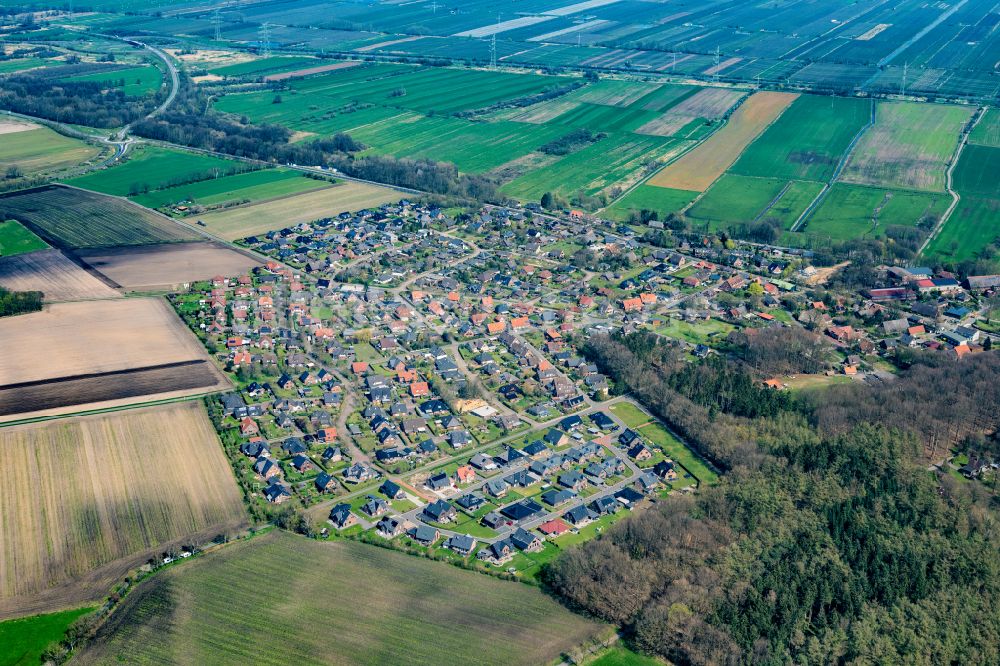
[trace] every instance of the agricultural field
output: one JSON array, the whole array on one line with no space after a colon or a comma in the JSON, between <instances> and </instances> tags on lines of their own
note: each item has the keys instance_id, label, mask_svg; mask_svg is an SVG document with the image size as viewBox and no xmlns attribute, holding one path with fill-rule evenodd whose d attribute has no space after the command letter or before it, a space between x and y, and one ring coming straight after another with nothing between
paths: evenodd
<instances>
[{"instance_id":1,"label":"agricultural field","mask_svg":"<svg viewBox=\"0 0 1000 666\"><path fill-rule=\"evenodd\" d=\"M840 177L843 182L876 186L929 191L944 191L946 166L955 151L961 132L974 111L966 107L899 102L881 102L877 104L876 122L861 138L855 147Z\"/></svg>"},{"instance_id":2,"label":"agricultural field","mask_svg":"<svg viewBox=\"0 0 1000 666\"><path fill-rule=\"evenodd\" d=\"M399 200L405 196L400 192L389 188L349 181L323 189L273 201L235 207L198 216L199 220L215 235L228 240L233 240L300 223L333 216L346 211L356 211Z\"/></svg>"},{"instance_id":3,"label":"agricultural field","mask_svg":"<svg viewBox=\"0 0 1000 666\"><path fill-rule=\"evenodd\" d=\"M244 166L235 161L182 151L155 147L143 147L137 149L123 162L115 166L65 181L68 185L116 196L132 196L197 181L211 179L230 174Z\"/></svg>"},{"instance_id":4,"label":"agricultural field","mask_svg":"<svg viewBox=\"0 0 1000 666\"><path fill-rule=\"evenodd\" d=\"M404 663L416 666L456 663L550 664L562 653L605 631L599 624L573 614L536 589L360 543L348 542L323 543L276 531L171 568L145 582L129 596L91 646L74 657L82 664L108 663L141 654L144 662L299 664ZM280 581L287 595L261 588L260 581Z\"/></svg>"},{"instance_id":5,"label":"agricultural field","mask_svg":"<svg viewBox=\"0 0 1000 666\"><path fill-rule=\"evenodd\" d=\"M643 210L656 211L661 220L671 213L681 210L689 204L698 196L698 192L679 190L643 184L637 187L602 211L603 215L615 220L626 220L632 212L637 214Z\"/></svg>"},{"instance_id":6,"label":"agricultural field","mask_svg":"<svg viewBox=\"0 0 1000 666\"><path fill-rule=\"evenodd\" d=\"M835 240L844 240L866 236L881 235L887 226L920 226L929 229L945 211L952 199L944 193L939 194L860 186L837 183L832 188L824 200L808 219L804 230L810 234ZM876 213L878 222L874 224Z\"/></svg>"},{"instance_id":7,"label":"agricultural field","mask_svg":"<svg viewBox=\"0 0 1000 666\"><path fill-rule=\"evenodd\" d=\"M278 198L330 186L329 181L309 178L296 171L288 169L265 169L215 178L163 189L130 197L136 203L151 208L166 208L183 203L205 207L222 207L230 205Z\"/></svg>"},{"instance_id":8,"label":"agricultural field","mask_svg":"<svg viewBox=\"0 0 1000 666\"><path fill-rule=\"evenodd\" d=\"M80 411L85 404L134 404L155 395L161 398L207 392L227 387L229 383L208 360L201 345L164 301L152 298L137 298L53 304L38 312L0 320L0 336L4 341L5 354L0 359L0 420L7 421L25 417L27 413L46 414ZM39 352L44 352L45 363L39 361Z\"/></svg>"},{"instance_id":9,"label":"agricultural field","mask_svg":"<svg viewBox=\"0 0 1000 666\"><path fill-rule=\"evenodd\" d=\"M34 252L48 248L47 244L36 235L15 220L0 220L0 257L7 257Z\"/></svg>"},{"instance_id":10,"label":"agricultural field","mask_svg":"<svg viewBox=\"0 0 1000 666\"><path fill-rule=\"evenodd\" d=\"M1000 148L969 144L965 146L953 173L953 188L961 194L990 198L1000 198Z\"/></svg>"},{"instance_id":11,"label":"agricultural field","mask_svg":"<svg viewBox=\"0 0 1000 666\"><path fill-rule=\"evenodd\" d=\"M0 173L5 173L14 166L26 175L59 170L86 162L94 157L100 152L98 148L61 135L48 128L18 120L0 120Z\"/></svg>"},{"instance_id":12,"label":"agricultural field","mask_svg":"<svg viewBox=\"0 0 1000 666\"><path fill-rule=\"evenodd\" d=\"M242 62L229 62L228 59L221 62L203 61L198 62L210 73L217 76L239 78L261 76L277 72L294 70L317 65L324 62L311 57L289 56L277 56L273 57L252 59Z\"/></svg>"},{"instance_id":13,"label":"agricultural field","mask_svg":"<svg viewBox=\"0 0 1000 666\"><path fill-rule=\"evenodd\" d=\"M206 241L112 248L78 251L76 256L108 281L121 288L131 291L158 291L179 289L183 284L208 279L220 274L230 276L246 273L263 262L242 251L235 250L220 243Z\"/></svg>"},{"instance_id":14,"label":"agricultural field","mask_svg":"<svg viewBox=\"0 0 1000 666\"><path fill-rule=\"evenodd\" d=\"M43 291L45 302L115 298L121 296L114 289L69 259L58 250L51 249L12 256L0 257L0 286L12 291Z\"/></svg>"},{"instance_id":15,"label":"agricultural field","mask_svg":"<svg viewBox=\"0 0 1000 666\"><path fill-rule=\"evenodd\" d=\"M924 252L924 256L956 262L977 258L980 252L1000 238L1000 226L996 223L1000 216L1000 200L962 195L960 202L938 234L931 240Z\"/></svg>"},{"instance_id":16,"label":"agricultural field","mask_svg":"<svg viewBox=\"0 0 1000 666\"><path fill-rule=\"evenodd\" d=\"M645 108L653 107L662 113L637 129L639 133L663 136L676 136L686 138L699 138L706 133L711 123L720 120L741 99L747 94L743 91L720 88L706 88L674 99L675 105L664 107L662 98L658 98L655 102L643 100L636 105Z\"/></svg>"},{"instance_id":17,"label":"agricultural field","mask_svg":"<svg viewBox=\"0 0 1000 666\"><path fill-rule=\"evenodd\" d=\"M826 182L834 176L834 170L856 135L868 124L870 116L870 102L862 99L802 95L756 140L750 144L730 170L733 174Z\"/></svg>"},{"instance_id":18,"label":"agricultural field","mask_svg":"<svg viewBox=\"0 0 1000 666\"><path fill-rule=\"evenodd\" d=\"M22 223L50 244L60 248L71 249L164 243L198 239L195 233L163 216L123 200L81 190L56 186L47 186L0 196L0 219L14 219Z\"/></svg>"},{"instance_id":19,"label":"agricultural field","mask_svg":"<svg viewBox=\"0 0 1000 666\"><path fill-rule=\"evenodd\" d=\"M1000 110L993 108L989 108L985 113L973 129L968 138L968 143L970 144L1000 148Z\"/></svg>"},{"instance_id":20,"label":"agricultural field","mask_svg":"<svg viewBox=\"0 0 1000 666\"><path fill-rule=\"evenodd\" d=\"M709 223L709 228L714 230L725 226L729 223L752 222L783 194L788 182L779 178L757 178L731 174L725 174L687 211L687 215L696 226L700 221Z\"/></svg>"},{"instance_id":21,"label":"agricultural field","mask_svg":"<svg viewBox=\"0 0 1000 666\"><path fill-rule=\"evenodd\" d=\"M111 582L131 568L175 545L207 542L217 534L234 532L247 524L241 496L212 425L200 402L185 403L10 427L0 428L0 464L6 471L6 482L0 492L0 512L6 518L0 526L0 617L12 617L96 600L104 597Z\"/></svg>"},{"instance_id":22,"label":"agricultural field","mask_svg":"<svg viewBox=\"0 0 1000 666\"><path fill-rule=\"evenodd\" d=\"M794 93L760 92L749 97L730 117L726 125L711 136L704 142L665 168L648 181L650 185L690 191L704 191L738 159L746 147L770 125L798 97Z\"/></svg>"},{"instance_id":23,"label":"agricultural field","mask_svg":"<svg viewBox=\"0 0 1000 666\"><path fill-rule=\"evenodd\" d=\"M503 187L501 191L523 200L539 200L544 193L551 192L567 196L582 192L587 195L595 195L615 185L626 187L642 175L642 171L648 163L668 161L686 147L688 143L674 139L623 133L615 133L588 146L566 156L553 163L514 179Z\"/></svg>"}]
</instances>

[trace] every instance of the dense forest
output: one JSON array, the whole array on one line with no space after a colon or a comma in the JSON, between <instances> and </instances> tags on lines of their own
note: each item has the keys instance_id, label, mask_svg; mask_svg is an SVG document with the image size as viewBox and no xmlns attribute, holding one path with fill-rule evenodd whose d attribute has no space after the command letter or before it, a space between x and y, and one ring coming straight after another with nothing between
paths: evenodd
<instances>
[{"instance_id":1,"label":"dense forest","mask_svg":"<svg viewBox=\"0 0 1000 666\"><path fill-rule=\"evenodd\" d=\"M740 361L715 359L696 369L684 369L672 344L644 333L625 336L596 336L587 345L586 354L615 379L619 389L637 396L727 472L717 486L704 488L695 496L673 496L614 525L601 538L567 552L545 570L546 583L570 605L620 625L637 647L681 664L798 663L1000 663L1000 537L995 516L1000 503L985 487L927 471L927 457L934 448L983 446L982 433L992 433L1000 416L995 407L1000 395L1000 361L992 352L942 364L940 356L915 359L898 381L878 390L860 386L747 409L759 389L741 379L724 379L727 369L741 375ZM702 379L729 397L717 400L695 378Z\"/></svg>"},{"instance_id":2,"label":"dense forest","mask_svg":"<svg viewBox=\"0 0 1000 666\"><path fill-rule=\"evenodd\" d=\"M43 75L31 73L11 75L3 78L0 88L0 108L55 121L101 128L112 128L124 126L152 111L158 105L155 97L127 97L122 89L108 88L104 82L94 81L61 81L52 74L63 72L63 76L71 76L70 66L49 68L54 71Z\"/></svg>"},{"instance_id":3,"label":"dense forest","mask_svg":"<svg viewBox=\"0 0 1000 666\"><path fill-rule=\"evenodd\" d=\"M0 287L0 317L10 316L38 311L42 309L43 301L43 293L38 291L16 292Z\"/></svg>"}]
</instances>

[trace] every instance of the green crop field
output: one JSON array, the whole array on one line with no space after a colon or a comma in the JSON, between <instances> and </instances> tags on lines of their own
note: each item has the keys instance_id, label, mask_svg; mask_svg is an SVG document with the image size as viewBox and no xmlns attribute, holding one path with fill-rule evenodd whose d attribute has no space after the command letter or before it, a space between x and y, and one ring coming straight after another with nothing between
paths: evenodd
<instances>
[{"instance_id":1,"label":"green crop field","mask_svg":"<svg viewBox=\"0 0 1000 666\"><path fill-rule=\"evenodd\" d=\"M548 121L549 124L558 124L566 127L585 128L597 132L626 131L632 131L661 115L657 112L631 108L622 108L585 103L581 103Z\"/></svg>"},{"instance_id":2,"label":"green crop field","mask_svg":"<svg viewBox=\"0 0 1000 666\"><path fill-rule=\"evenodd\" d=\"M104 83L122 89L127 96L142 96L156 92L162 85L163 74L158 67L151 65L141 65L111 71L88 74L65 78L66 81L78 82L93 81Z\"/></svg>"},{"instance_id":3,"label":"green crop field","mask_svg":"<svg viewBox=\"0 0 1000 666\"><path fill-rule=\"evenodd\" d=\"M837 183L809 219L805 231L818 236L841 240L879 234L888 226L915 226L923 220L929 228L947 208L951 200L948 195L868 187ZM880 209L877 229L873 227L873 217L876 209Z\"/></svg>"},{"instance_id":4,"label":"green crop field","mask_svg":"<svg viewBox=\"0 0 1000 666\"><path fill-rule=\"evenodd\" d=\"M0 256L10 256L27 253L48 248L47 244L31 231L16 221L12 220L0 221Z\"/></svg>"},{"instance_id":5,"label":"green crop field","mask_svg":"<svg viewBox=\"0 0 1000 666\"><path fill-rule=\"evenodd\" d=\"M111 663L123 659L140 663L286 664L367 663L426 665L473 663L546 664L603 630L601 625L571 613L535 588L360 543L348 542L323 543L276 531L164 571L136 588L91 645L73 658L82 664Z\"/></svg>"},{"instance_id":6,"label":"green crop field","mask_svg":"<svg viewBox=\"0 0 1000 666\"><path fill-rule=\"evenodd\" d=\"M745 175L820 181L825 182L832 177L836 166L854 137L867 124L870 114L870 101L861 99L802 95L757 139L745 150L739 160L729 169L733 173Z\"/></svg>"},{"instance_id":7,"label":"green crop field","mask_svg":"<svg viewBox=\"0 0 1000 666\"><path fill-rule=\"evenodd\" d=\"M665 188L643 184L637 187L603 211L604 215L615 220L626 220L632 212L638 213L641 209L656 211L661 219L665 218L668 214L681 210L697 197L699 193L690 191Z\"/></svg>"},{"instance_id":8,"label":"green crop field","mask_svg":"<svg viewBox=\"0 0 1000 666\"><path fill-rule=\"evenodd\" d=\"M997 222L1000 217L1000 200L963 196L958 205L940 232L929 244L925 252L925 256L957 262L975 258L984 249L1000 237L1000 226Z\"/></svg>"},{"instance_id":9,"label":"green crop field","mask_svg":"<svg viewBox=\"0 0 1000 666\"><path fill-rule=\"evenodd\" d=\"M823 189L823 185L819 183L810 181L792 181L777 201L765 212L761 216L762 220L775 221L782 229L789 229L794 224Z\"/></svg>"},{"instance_id":10,"label":"green crop field","mask_svg":"<svg viewBox=\"0 0 1000 666\"><path fill-rule=\"evenodd\" d=\"M855 147L840 177L845 182L885 187L934 191L944 191L946 165L954 152L963 128L973 113L969 107L903 102L880 102L877 106L876 123L865 132Z\"/></svg>"},{"instance_id":11,"label":"green crop field","mask_svg":"<svg viewBox=\"0 0 1000 666\"><path fill-rule=\"evenodd\" d=\"M16 166L25 174L30 174L74 166L90 159L99 153L99 149L75 139L65 137L46 127L38 127L34 129L4 133L0 131L0 173L6 173L8 168Z\"/></svg>"},{"instance_id":12,"label":"green crop field","mask_svg":"<svg viewBox=\"0 0 1000 666\"><path fill-rule=\"evenodd\" d=\"M119 199L69 188L52 186L19 192L0 197L0 219L14 219L24 224L48 242L58 247L75 249L124 245L140 245L198 239L193 232L153 212Z\"/></svg>"},{"instance_id":13,"label":"green crop field","mask_svg":"<svg viewBox=\"0 0 1000 666\"><path fill-rule=\"evenodd\" d=\"M538 200L546 191L568 196L580 191L590 196L639 173L647 161L664 161L681 150L686 142L668 138L627 134L613 134L576 152L570 154L549 165L515 179L503 187L502 191L523 200Z\"/></svg>"},{"instance_id":14,"label":"green crop field","mask_svg":"<svg viewBox=\"0 0 1000 666\"><path fill-rule=\"evenodd\" d=\"M204 155L155 147L146 147L137 150L125 161L116 166L64 181L68 184L106 194L122 196L161 189L192 180L199 180L230 173L239 166L237 162Z\"/></svg>"},{"instance_id":15,"label":"green crop field","mask_svg":"<svg viewBox=\"0 0 1000 666\"><path fill-rule=\"evenodd\" d=\"M696 226L700 222L709 222L712 229L732 223L748 223L754 221L767 205L782 193L788 181L780 178L756 178L731 174L726 174L719 179L687 213Z\"/></svg>"},{"instance_id":16,"label":"green crop field","mask_svg":"<svg viewBox=\"0 0 1000 666\"><path fill-rule=\"evenodd\" d=\"M290 195L330 186L328 181L308 178L297 171L279 168L242 173L168 188L132 197L133 201L146 207L157 208L188 202L204 206L212 206L234 202L253 202Z\"/></svg>"},{"instance_id":17,"label":"green crop field","mask_svg":"<svg viewBox=\"0 0 1000 666\"><path fill-rule=\"evenodd\" d=\"M566 133L566 128L501 121L493 122L475 122L449 117L427 117L410 112L347 130L354 137L372 147L371 152L413 158L425 158L453 163L463 172L478 173L490 170L534 151L546 143Z\"/></svg>"},{"instance_id":18,"label":"green crop field","mask_svg":"<svg viewBox=\"0 0 1000 666\"><path fill-rule=\"evenodd\" d=\"M987 110L983 116L970 134L968 140L970 144L982 145L993 147L1000 147L1000 110L992 108Z\"/></svg>"},{"instance_id":19,"label":"green crop field","mask_svg":"<svg viewBox=\"0 0 1000 666\"><path fill-rule=\"evenodd\" d=\"M953 186L962 196L966 194L985 197L1000 198L1000 148L969 144L964 148L953 173Z\"/></svg>"},{"instance_id":20,"label":"green crop field","mask_svg":"<svg viewBox=\"0 0 1000 666\"><path fill-rule=\"evenodd\" d=\"M51 644L61 640L66 630L75 620L91 611L90 607L0 622L0 666L37 666L41 661L41 655Z\"/></svg>"}]
</instances>

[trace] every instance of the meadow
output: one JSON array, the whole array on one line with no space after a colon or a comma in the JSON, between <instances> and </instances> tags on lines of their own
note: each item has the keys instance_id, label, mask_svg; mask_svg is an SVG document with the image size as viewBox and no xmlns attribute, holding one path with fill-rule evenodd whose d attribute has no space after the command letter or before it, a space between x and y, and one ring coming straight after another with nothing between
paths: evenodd
<instances>
[{"instance_id":1,"label":"meadow","mask_svg":"<svg viewBox=\"0 0 1000 666\"><path fill-rule=\"evenodd\" d=\"M650 179L649 184L657 186L683 190L704 191L736 161L746 147L796 99L797 95L787 93L759 92L750 97L732 113L726 125L698 146L665 168Z\"/></svg>"},{"instance_id":2,"label":"meadow","mask_svg":"<svg viewBox=\"0 0 1000 666\"><path fill-rule=\"evenodd\" d=\"M997 225L997 221L1000 217L1000 200L962 195L960 202L938 234L930 242L924 252L924 256L955 262L975 259L980 252L1000 238L1000 229Z\"/></svg>"},{"instance_id":3,"label":"meadow","mask_svg":"<svg viewBox=\"0 0 1000 666\"><path fill-rule=\"evenodd\" d=\"M953 188L963 196L967 194L973 196L991 198L1000 198L1000 148L969 144L964 147L959 160L953 173Z\"/></svg>"},{"instance_id":4,"label":"meadow","mask_svg":"<svg viewBox=\"0 0 1000 666\"><path fill-rule=\"evenodd\" d=\"M751 144L730 169L731 173L751 176L774 177L825 182L833 177L835 168L855 136L867 125L870 115L870 102L862 99L802 95L793 102L784 113Z\"/></svg>"},{"instance_id":5,"label":"meadow","mask_svg":"<svg viewBox=\"0 0 1000 666\"><path fill-rule=\"evenodd\" d=\"M546 191L568 196L581 192L587 195L595 195L615 185L627 187L642 174L642 170L650 163L668 161L687 146L686 142L668 138L615 133L608 136L551 164L530 172L515 179L503 186L502 191L523 200L538 200Z\"/></svg>"},{"instance_id":6,"label":"meadow","mask_svg":"<svg viewBox=\"0 0 1000 666\"><path fill-rule=\"evenodd\" d=\"M149 146L135 149L126 160L115 166L65 181L66 184L110 195L125 196L166 188L185 182L213 178L232 173L243 166L234 161L182 151Z\"/></svg>"},{"instance_id":7,"label":"meadow","mask_svg":"<svg viewBox=\"0 0 1000 666\"><path fill-rule=\"evenodd\" d=\"M15 220L0 220L0 257L6 257L33 252L45 249L49 246L35 234Z\"/></svg>"},{"instance_id":8,"label":"meadow","mask_svg":"<svg viewBox=\"0 0 1000 666\"><path fill-rule=\"evenodd\" d=\"M782 193L788 182L780 178L757 178L731 174L725 174L687 211L687 215L697 227L699 221L709 222L709 229L721 228L729 223L753 222L761 212Z\"/></svg>"},{"instance_id":9,"label":"meadow","mask_svg":"<svg viewBox=\"0 0 1000 666\"><path fill-rule=\"evenodd\" d=\"M360 543L346 542L323 543L275 531L166 570L145 582L127 598L91 646L75 657L81 664L110 663L126 657L136 663L215 663L301 664L404 663L415 666L460 663L550 664L562 653L604 631L600 625L570 612L535 588Z\"/></svg>"},{"instance_id":10,"label":"meadow","mask_svg":"<svg viewBox=\"0 0 1000 666\"><path fill-rule=\"evenodd\" d=\"M165 208L185 202L202 206L217 206L238 202L261 201L295 194L330 186L329 181L309 178L294 170L278 168L247 172L203 180L130 197L135 203L151 208Z\"/></svg>"},{"instance_id":11,"label":"meadow","mask_svg":"<svg viewBox=\"0 0 1000 666\"><path fill-rule=\"evenodd\" d=\"M865 236L881 235L887 226L916 226L922 222L929 228L947 208L951 200L948 195L861 186L836 183L824 200L808 219L805 231L811 234L836 240L844 240ZM878 227L873 226L873 220L878 210Z\"/></svg>"},{"instance_id":12,"label":"meadow","mask_svg":"<svg viewBox=\"0 0 1000 666\"><path fill-rule=\"evenodd\" d=\"M40 663L42 654L50 644L60 641L63 637L67 628L76 620L93 609L82 608L0 622L0 666L35 666Z\"/></svg>"},{"instance_id":13,"label":"meadow","mask_svg":"<svg viewBox=\"0 0 1000 666\"><path fill-rule=\"evenodd\" d=\"M57 247L74 249L126 245L142 245L197 239L194 232L158 214L123 200L81 190L56 186L46 186L0 196L0 219L14 219L24 224L49 243Z\"/></svg>"},{"instance_id":14,"label":"meadow","mask_svg":"<svg viewBox=\"0 0 1000 666\"><path fill-rule=\"evenodd\" d=\"M7 472L7 481L0 492L0 507L4 516L0 546L0 618L102 598L113 579L150 556L158 556L169 544L206 542L215 535L238 529L246 522L241 496L212 425L200 403L192 402L0 429L0 463Z\"/></svg>"},{"instance_id":15,"label":"meadow","mask_svg":"<svg viewBox=\"0 0 1000 666\"><path fill-rule=\"evenodd\" d=\"M968 143L971 144L1000 148L1000 111L994 108L987 110L971 132L968 139Z\"/></svg>"},{"instance_id":16,"label":"meadow","mask_svg":"<svg viewBox=\"0 0 1000 666\"><path fill-rule=\"evenodd\" d=\"M761 212L760 219L775 222L782 229L790 229L820 193L823 188L822 184L810 181L793 181L787 184L787 188L768 210Z\"/></svg>"},{"instance_id":17,"label":"meadow","mask_svg":"<svg viewBox=\"0 0 1000 666\"><path fill-rule=\"evenodd\" d=\"M955 151L962 130L974 111L967 107L900 102L881 102L877 104L876 123L865 132L855 147L839 179L845 182L877 186L930 191L945 191L945 167Z\"/></svg>"},{"instance_id":18,"label":"meadow","mask_svg":"<svg viewBox=\"0 0 1000 666\"><path fill-rule=\"evenodd\" d=\"M637 214L643 210L656 211L661 219L673 212L681 210L698 196L698 192L672 189L645 184L641 184L603 210L602 214L614 220L625 220L633 213Z\"/></svg>"},{"instance_id":19,"label":"meadow","mask_svg":"<svg viewBox=\"0 0 1000 666\"><path fill-rule=\"evenodd\" d=\"M163 74L159 68L153 65L139 65L109 71L70 77L66 81L80 82L91 81L104 83L122 89L127 96L139 97L157 92L161 88L163 81Z\"/></svg>"},{"instance_id":20,"label":"meadow","mask_svg":"<svg viewBox=\"0 0 1000 666\"><path fill-rule=\"evenodd\" d=\"M347 180L337 185L276 200L230 208L197 216L212 233L227 240L234 240L300 223L337 215L346 211L353 212L386 203L396 202L405 197L401 191Z\"/></svg>"},{"instance_id":21,"label":"meadow","mask_svg":"<svg viewBox=\"0 0 1000 666\"><path fill-rule=\"evenodd\" d=\"M77 165L92 159L100 152L98 148L61 135L48 128L25 123L0 120L0 173L6 173L7 169L15 166L25 174L33 174L46 171L53 171Z\"/></svg>"}]
</instances>

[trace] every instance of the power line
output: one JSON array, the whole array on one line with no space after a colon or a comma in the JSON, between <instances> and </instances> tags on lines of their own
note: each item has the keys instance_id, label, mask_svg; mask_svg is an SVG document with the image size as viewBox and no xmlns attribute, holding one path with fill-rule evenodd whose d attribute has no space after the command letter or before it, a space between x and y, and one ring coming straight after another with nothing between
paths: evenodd
<instances>
[{"instance_id":1,"label":"power line","mask_svg":"<svg viewBox=\"0 0 1000 666\"><path fill-rule=\"evenodd\" d=\"M265 23L260 26L259 33L260 54L266 57L271 56L271 48L270 23Z\"/></svg>"},{"instance_id":2,"label":"power line","mask_svg":"<svg viewBox=\"0 0 1000 666\"><path fill-rule=\"evenodd\" d=\"M213 12L212 18L212 22L214 27L214 37L215 41L221 41L221 32L222 20L221 15L217 7Z\"/></svg>"}]
</instances>

